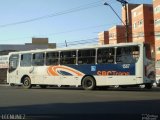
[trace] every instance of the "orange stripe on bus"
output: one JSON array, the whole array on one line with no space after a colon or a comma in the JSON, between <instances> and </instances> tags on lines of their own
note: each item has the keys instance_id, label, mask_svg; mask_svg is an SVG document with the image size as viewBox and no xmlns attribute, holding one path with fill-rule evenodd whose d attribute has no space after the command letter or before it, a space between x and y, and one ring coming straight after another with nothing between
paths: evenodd
<instances>
[{"instance_id":1,"label":"orange stripe on bus","mask_svg":"<svg viewBox=\"0 0 160 120\"><path fill-rule=\"evenodd\" d=\"M48 69L48 74L54 76L59 76L59 75L56 70L59 68L61 68L63 70L67 70L73 73L74 73L79 76L82 76L83 74L79 72L74 70L71 68L71 69L67 67L63 66L50 66Z\"/></svg>"},{"instance_id":2,"label":"orange stripe on bus","mask_svg":"<svg viewBox=\"0 0 160 120\"><path fill-rule=\"evenodd\" d=\"M54 72L52 68L54 67L52 66L48 68L48 72L53 76L59 76L55 71Z\"/></svg>"},{"instance_id":3,"label":"orange stripe on bus","mask_svg":"<svg viewBox=\"0 0 160 120\"><path fill-rule=\"evenodd\" d=\"M60 68L68 70L78 75L78 76L82 76L83 75L79 72L75 71L72 69L66 67L60 66L56 66L55 68L54 66L54 71L58 68Z\"/></svg>"}]
</instances>

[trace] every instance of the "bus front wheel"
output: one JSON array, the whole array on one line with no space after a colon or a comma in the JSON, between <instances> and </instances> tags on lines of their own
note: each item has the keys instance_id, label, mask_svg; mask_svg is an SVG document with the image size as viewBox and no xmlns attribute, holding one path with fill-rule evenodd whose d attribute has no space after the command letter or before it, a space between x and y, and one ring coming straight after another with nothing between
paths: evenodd
<instances>
[{"instance_id":1,"label":"bus front wheel","mask_svg":"<svg viewBox=\"0 0 160 120\"><path fill-rule=\"evenodd\" d=\"M84 79L83 77L82 84L83 89L87 90L91 90L95 89L96 85L95 79L94 78L90 76L86 76Z\"/></svg>"},{"instance_id":2,"label":"bus front wheel","mask_svg":"<svg viewBox=\"0 0 160 120\"><path fill-rule=\"evenodd\" d=\"M28 89L32 87L30 78L29 77L25 77L23 80L23 88Z\"/></svg>"}]
</instances>

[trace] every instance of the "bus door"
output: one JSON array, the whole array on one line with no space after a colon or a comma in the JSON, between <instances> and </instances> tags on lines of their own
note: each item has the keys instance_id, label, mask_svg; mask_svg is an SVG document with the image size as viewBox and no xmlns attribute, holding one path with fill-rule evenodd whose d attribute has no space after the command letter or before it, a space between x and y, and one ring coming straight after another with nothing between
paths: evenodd
<instances>
[{"instance_id":1,"label":"bus door","mask_svg":"<svg viewBox=\"0 0 160 120\"><path fill-rule=\"evenodd\" d=\"M8 73L9 71L8 78L8 82L11 83L16 83L16 82L18 79L18 72L19 72L17 68L19 63L19 55L17 54L13 55L11 55L9 59L9 69Z\"/></svg>"}]
</instances>

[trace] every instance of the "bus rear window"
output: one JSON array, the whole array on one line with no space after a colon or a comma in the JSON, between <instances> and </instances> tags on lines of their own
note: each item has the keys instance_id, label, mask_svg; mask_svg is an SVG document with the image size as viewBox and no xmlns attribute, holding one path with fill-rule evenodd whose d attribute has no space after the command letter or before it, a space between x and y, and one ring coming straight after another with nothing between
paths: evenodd
<instances>
[{"instance_id":1,"label":"bus rear window","mask_svg":"<svg viewBox=\"0 0 160 120\"><path fill-rule=\"evenodd\" d=\"M126 47L118 47L116 53L116 63L125 63L123 64L127 63L129 64L132 63L136 63L138 61L139 55L139 47L137 46L130 46Z\"/></svg>"}]
</instances>

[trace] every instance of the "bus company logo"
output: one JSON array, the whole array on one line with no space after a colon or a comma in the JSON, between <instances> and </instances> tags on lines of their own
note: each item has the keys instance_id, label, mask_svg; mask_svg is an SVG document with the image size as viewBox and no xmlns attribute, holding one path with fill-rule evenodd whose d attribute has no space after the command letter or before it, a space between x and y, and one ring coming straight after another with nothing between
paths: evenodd
<instances>
[{"instance_id":1,"label":"bus company logo","mask_svg":"<svg viewBox=\"0 0 160 120\"><path fill-rule=\"evenodd\" d=\"M130 64L123 64L122 67L125 68L129 68L130 66Z\"/></svg>"},{"instance_id":2,"label":"bus company logo","mask_svg":"<svg viewBox=\"0 0 160 120\"><path fill-rule=\"evenodd\" d=\"M102 76L116 75L116 76L120 75L123 76L121 75L126 76L131 74L129 72L125 72L113 71L97 71L97 75Z\"/></svg>"},{"instance_id":3,"label":"bus company logo","mask_svg":"<svg viewBox=\"0 0 160 120\"><path fill-rule=\"evenodd\" d=\"M96 66L91 66L91 71L96 71Z\"/></svg>"},{"instance_id":4,"label":"bus company logo","mask_svg":"<svg viewBox=\"0 0 160 120\"><path fill-rule=\"evenodd\" d=\"M54 76L67 75L79 76L83 76L85 74L81 72L69 67L65 66L51 66L47 69L49 70L47 71L50 76Z\"/></svg>"}]
</instances>

